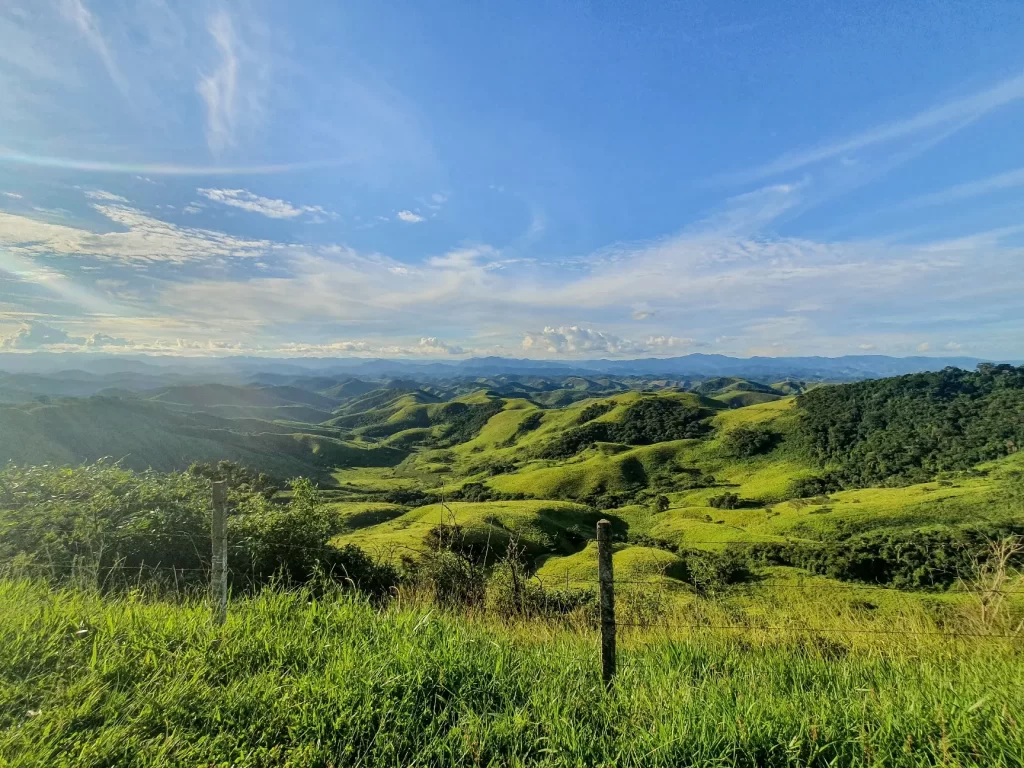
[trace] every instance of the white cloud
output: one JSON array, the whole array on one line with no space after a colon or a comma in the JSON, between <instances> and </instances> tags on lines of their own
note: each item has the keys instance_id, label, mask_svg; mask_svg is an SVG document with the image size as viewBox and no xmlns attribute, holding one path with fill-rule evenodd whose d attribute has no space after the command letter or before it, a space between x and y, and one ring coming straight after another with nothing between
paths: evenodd
<instances>
[{"instance_id":1,"label":"white cloud","mask_svg":"<svg viewBox=\"0 0 1024 768\"><path fill-rule=\"evenodd\" d=\"M35 321L28 321L14 335L0 337L0 349L16 349L20 350L37 349L58 344L74 344L81 343L85 339L73 339L66 331Z\"/></svg>"},{"instance_id":2,"label":"white cloud","mask_svg":"<svg viewBox=\"0 0 1024 768\"><path fill-rule=\"evenodd\" d=\"M574 356L582 354L604 354L616 356L626 354L640 354L656 351L669 351L684 348L693 343L693 339L681 339L674 337L650 337L644 344L619 337L613 334L579 326L567 326L553 327L549 326L538 332L528 332L523 338L521 346L528 353Z\"/></svg>"},{"instance_id":3,"label":"white cloud","mask_svg":"<svg viewBox=\"0 0 1024 768\"><path fill-rule=\"evenodd\" d=\"M2 194L7 197L15 199L23 199L23 195L17 193L4 191Z\"/></svg>"},{"instance_id":4,"label":"white cloud","mask_svg":"<svg viewBox=\"0 0 1024 768\"><path fill-rule=\"evenodd\" d=\"M121 196L101 190L90 190L85 192L86 196L92 199L111 202L123 203L127 204L130 201Z\"/></svg>"},{"instance_id":5,"label":"white cloud","mask_svg":"<svg viewBox=\"0 0 1024 768\"><path fill-rule=\"evenodd\" d=\"M436 354L459 355L464 353L463 348L445 343L434 337L425 337L420 339L418 347L422 354Z\"/></svg>"},{"instance_id":6,"label":"white cloud","mask_svg":"<svg viewBox=\"0 0 1024 768\"><path fill-rule=\"evenodd\" d=\"M416 343L389 343L385 341L345 340L317 344L301 343L289 343L275 347L262 349L266 352L291 356L320 356L343 355L379 357L438 357L464 355L467 351L460 347L446 343L434 337L423 337Z\"/></svg>"},{"instance_id":7,"label":"white cloud","mask_svg":"<svg viewBox=\"0 0 1024 768\"><path fill-rule=\"evenodd\" d=\"M424 217L417 214L409 210L402 210L397 213L397 217L402 221L408 223L417 223L425 221Z\"/></svg>"},{"instance_id":8,"label":"white cloud","mask_svg":"<svg viewBox=\"0 0 1024 768\"><path fill-rule=\"evenodd\" d=\"M945 138L994 110L1024 98L1024 74L1019 74L974 94L926 109L911 117L876 127L833 143L806 150L788 153L771 162L748 171L722 177L722 181L749 182L797 170L813 164L843 157L866 148L907 139L931 131L940 131Z\"/></svg>"},{"instance_id":9,"label":"white cloud","mask_svg":"<svg viewBox=\"0 0 1024 768\"><path fill-rule=\"evenodd\" d=\"M132 346L132 342L127 339L111 336L107 334L97 332L88 337L85 341L86 347L125 347Z\"/></svg>"},{"instance_id":10,"label":"white cloud","mask_svg":"<svg viewBox=\"0 0 1024 768\"><path fill-rule=\"evenodd\" d=\"M196 191L201 195L212 201L263 215L270 218L293 218L301 215L303 211L284 200L268 198L256 195L244 189L219 189L201 188Z\"/></svg>"},{"instance_id":11,"label":"white cloud","mask_svg":"<svg viewBox=\"0 0 1024 768\"><path fill-rule=\"evenodd\" d=\"M211 201L262 215L273 219L288 219L308 214L321 221L329 218L334 219L338 218L337 214L326 210L322 207L305 205L297 206L285 200L264 197L243 189L226 189L198 188L197 192Z\"/></svg>"},{"instance_id":12,"label":"white cloud","mask_svg":"<svg viewBox=\"0 0 1024 768\"><path fill-rule=\"evenodd\" d=\"M183 262L205 260L221 257L244 257L259 256L274 247L269 241L244 239L209 230L180 227L151 217L135 209L120 205L94 204L94 209L111 221L124 227L127 231L95 233L83 229L0 212L0 242L4 242L10 252L23 256L43 256L53 254L67 256L89 256L111 260L143 262Z\"/></svg>"},{"instance_id":13,"label":"white cloud","mask_svg":"<svg viewBox=\"0 0 1024 768\"><path fill-rule=\"evenodd\" d=\"M212 71L199 77L197 88L206 108L206 132L208 147L216 155L237 145L239 128L251 129L263 112L263 92L269 58L264 55L256 55L241 38L232 17L223 9L208 17L207 30L214 42L217 62Z\"/></svg>"},{"instance_id":14,"label":"white cloud","mask_svg":"<svg viewBox=\"0 0 1024 768\"><path fill-rule=\"evenodd\" d=\"M633 319L639 321L648 319L654 316L655 312L647 310L635 310L632 315Z\"/></svg>"},{"instance_id":15,"label":"white cloud","mask_svg":"<svg viewBox=\"0 0 1024 768\"><path fill-rule=\"evenodd\" d=\"M945 351L959 351L963 349L963 345L959 343L952 341L948 341L944 346Z\"/></svg>"},{"instance_id":16,"label":"white cloud","mask_svg":"<svg viewBox=\"0 0 1024 768\"><path fill-rule=\"evenodd\" d=\"M201 212L205 207L202 203L192 202L182 208L183 213L188 214L196 214Z\"/></svg>"},{"instance_id":17,"label":"white cloud","mask_svg":"<svg viewBox=\"0 0 1024 768\"><path fill-rule=\"evenodd\" d=\"M870 351L876 349L876 345L869 343L863 343L858 345L858 349L865 351Z\"/></svg>"},{"instance_id":18,"label":"white cloud","mask_svg":"<svg viewBox=\"0 0 1024 768\"><path fill-rule=\"evenodd\" d=\"M941 191L917 197L898 207L920 207L932 205L937 205L980 196L996 191L1024 186L1024 167L996 175L980 180L957 185Z\"/></svg>"},{"instance_id":19,"label":"white cloud","mask_svg":"<svg viewBox=\"0 0 1024 768\"><path fill-rule=\"evenodd\" d=\"M94 17L81 0L62 0L61 9L63 16L77 27L100 59L112 81L121 93L127 98L129 90L128 84L117 65L106 41Z\"/></svg>"},{"instance_id":20,"label":"white cloud","mask_svg":"<svg viewBox=\"0 0 1024 768\"><path fill-rule=\"evenodd\" d=\"M916 348L918 352L925 353L930 351L931 347L930 343L924 342L919 344Z\"/></svg>"}]
</instances>

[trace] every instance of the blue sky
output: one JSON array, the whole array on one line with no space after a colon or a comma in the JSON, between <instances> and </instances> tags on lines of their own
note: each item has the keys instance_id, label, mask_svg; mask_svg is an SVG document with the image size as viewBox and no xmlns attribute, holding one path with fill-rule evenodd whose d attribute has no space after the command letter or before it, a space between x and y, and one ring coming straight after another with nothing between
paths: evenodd
<instances>
[{"instance_id":1,"label":"blue sky","mask_svg":"<svg viewBox=\"0 0 1024 768\"><path fill-rule=\"evenodd\" d=\"M486 354L546 358L646 357L708 352L744 355L916 354L1024 358L1024 5L1018 2L541 3L195 3L158 0L12 0L0 10L0 352L69 351L451 358Z\"/></svg>"}]
</instances>

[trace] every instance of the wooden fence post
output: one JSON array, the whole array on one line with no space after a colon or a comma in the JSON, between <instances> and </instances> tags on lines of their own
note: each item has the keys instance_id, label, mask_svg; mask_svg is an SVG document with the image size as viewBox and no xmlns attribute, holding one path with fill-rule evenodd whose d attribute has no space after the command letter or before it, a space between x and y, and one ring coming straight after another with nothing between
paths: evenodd
<instances>
[{"instance_id":1,"label":"wooden fence post","mask_svg":"<svg viewBox=\"0 0 1024 768\"><path fill-rule=\"evenodd\" d=\"M211 589L213 621L220 626L225 623L227 610L227 512L227 486L225 482L213 482L212 534Z\"/></svg>"},{"instance_id":2,"label":"wooden fence post","mask_svg":"<svg viewBox=\"0 0 1024 768\"><path fill-rule=\"evenodd\" d=\"M614 587L611 530L611 523L603 518L597 524L598 557L600 593L601 633L602 676L606 687L610 687L616 671L616 630L614 600Z\"/></svg>"}]
</instances>

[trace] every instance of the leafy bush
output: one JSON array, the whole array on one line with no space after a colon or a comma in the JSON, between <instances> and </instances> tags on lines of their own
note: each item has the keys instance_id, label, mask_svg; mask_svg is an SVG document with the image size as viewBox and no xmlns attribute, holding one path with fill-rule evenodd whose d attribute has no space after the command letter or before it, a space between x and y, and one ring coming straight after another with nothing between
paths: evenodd
<instances>
[{"instance_id":1,"label":"leafy bush","mask_svg":"<svg viewBox=\"0 0 1024 768\"><path fill-rule=\"evenodd\" d=\"M743 425L727 433L723 439L723 444L727 453L731 456L737 458L749 458L770 451L778 441L779 435L762 425Z\"/></svg>"},{"instance_id":2,"label":"leafy bush","mask_svg":"<svg viewBox=\"0 0 1024 768\"><path fill-rule=\"evenodd\" d=\"M207 584L212 546L211 537L209 468L180 473L133 472L105 462L75 468L42 466L25 469L8 466L0 474L0 561L44 565L55 578L63 579L84 571L94 575L98 584L114 587L141 579L175 585ZM378 595L397 582L396 570L373 562L356 547L334 548L329 541L337 530L335 517L319 503L319 494L309 480L294 481L292 501L286 506L270 504L258 476L236 465L218 465L211 471L239 482L231 491L228 524L230 577L235 587L256 588L280 575L295 583L307 582L325 575L338 579L349 578L362 590Z\"/></svg>"},{"instance_id":3,"label":"leafy bush","mask_svg":"<svg viewBox=\"0 0 1024 768\"><path fill-rule=\"evenodd\" d=\"M841 486L835 476L830 474L823 477L815 476L802 477L795 480L790 484L787 494L788 498L801 499L813 498L826 495L840 490Z\"/></svg>"},{"instance_id":4,"label":"leafy bush","mask_svg":"<svg viewBox=\"0 0 1024 768\"><path fill-rule=\"evenodd\" d=\"M724 509L729 510L737 508L740 502L738 494L726 492L720 495L709 498L709 506L718 509Z\"/></svg>"},{"instance_id":5,"label":"leafy bush","mask_svg":"<svg viewBox=\"0 0 1024 768\"><path fill-rule=\"evenodd\" d=\"M450 608L483 605L486 595L486 580L484 569L458 553L449 549L442 548L424 554L417 559L403 558L403 580L418 587L429 591L433 600L438 604Z\"/></svg>"}]
</instances>

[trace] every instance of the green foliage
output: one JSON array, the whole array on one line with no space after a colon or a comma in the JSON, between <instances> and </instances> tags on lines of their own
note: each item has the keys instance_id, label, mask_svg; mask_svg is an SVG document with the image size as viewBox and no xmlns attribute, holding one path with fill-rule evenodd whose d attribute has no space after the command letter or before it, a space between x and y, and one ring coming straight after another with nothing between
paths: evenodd
<instances>
[{"instance_id":1,"label":"green foliage","mask_svg":"<svg viewBox=\"0 0 1024 768\"><path fill-rule=\"evenodd\" d=\"M552 459L568 458L597 442L611 442L640 445L698 437L707 433L709 428L704 421L709 414L697 406L674 399L662 397L648 397L638 401L625 410L622 420L618 422L589 422L580 427L563 431L557 437L546 444L539 453L539 458Z\"/></svg>"},{"instance_id":2,"label":"green foliage","mask_svg":"<svg viewBox=\"0 0 1024 768\"><path fill-rule=\"evenodd\" d=\"M950 368L937 372L816 388L797 398L801 414L799 438L805 450L824 466L835 467L835 475L844 487L859 487L881 483L893 484L919 482L934 476L937 472L969 469L980 462L1008 455L1024 444L1024 367L1000 366L980 366L976 373Z\"/></svg>"},{"instance_id":3,"label":"green foliage","mask_svg":"<svg viewBox=\"0 0 1024 768\"><path fill-rule=\"evenodd\" d=\"M1 581L0 586L0 762L13 768L103 766L427 766L456 765L669 767L719 765L773 768L796 766L1017 766L1024 751L1024 678L1019 649L995 643L936 643L890 635L874 638L878 646L858 650L850 638L738 633L705 627L677 638L620 643L619 681L610 695L601 684L594 634L530 627L508 633L459 617L417 607L383 611L349 594L269 590L232 603L225 627L213 626L204 600L174 604L128 595L112 600L27 582Z\"/></svg>"},{"instance_id":4,"label":"green foliage","mask_svg":"<svg viewBox=\"0 0 1024 768\"><path fill-rule=\"evenodd\" d=\"M788 498L804 499L822 496L840 490L841 485L834 474L830 473L823 477L817 476L807 476L798 478L791 483L787 494Z\"/></svg>"},{"instance_id":5,"label":"green foliage","mask_svg":"<svg viewBox=\"0 0 1024 768\"><path fill-rule=\"evenodd\" d=\"M270 499L283 485L263 472L257 473L235 462L223 460L216 463L205 463L195 462L188 467L187 474L196 477L203 478L211 482L218 481L227 483L230 490L240 495L258 494Z\"/></svg>"},{"instance_id":6,"label":"green foliage","mask_svg":"<svg viewBox=\"0 0 1024 768\"><path fill-rule=\"evenodd\" d=\"M574 424L581 425L593 420L604 414L609 412L616 407L616 403L611 400L602 400L591 404L583 408L576 419Z\"/></svg>"},{"instance_id":7,"label":"green foliage","mask_svg":"<svg viewBox=\"0 0 1024 768\"><path fill-rule=\"evenodd\" d=\"M716 509L732 510L739 506L740 500L739 495L731 492L727 492L711 497L708 501L708 505Z\"/></svg>"},{"instance_id":8,"label":"green foliage","mask_svg":"<svg viewBox=\"0 0 1024 768\"><path fill-rule=\"evenodd\" d=\"M279 575L296 584L326 577L351 579L360 589L378 595L397 582L397 574L388 566L376 564L355 547L339 549L329 543L339 528L337 517L324 506L314 485L307 478L292 482L292 501L286 507L269 503L258 476L239 466L221 466L213 470L200 468L184 473L137 473L103 462L76 468L36 467L24 470L9 464L0 475L0 560L42 567L59 581L85 572L103 586L116 587L127 581L184 584L207 584L211 549L210 528L210 484L204 474L208 471L238 480L229 497L233 512L228 518L230 578L237 588L258 588Z\"/></svg>"},{"instance_id":9,"label":"green foliage","mask_svg":"<svg viewBox=\"0 0 1024 768\"><path fill-rule=\"evenodd\" d=\"M779 435L762 424L751 424L749 425L742 425L726 433L722 441L727 454L736 458L749 458L770 451L778 441Z\"/></svg>"},{"instance_id":10,"label":"green foliage","mask_svg":"<svg viewBox=\"0 0 1024 768\"><path fill-rule=\"evenodd\" d=\"M77 468L44 466L21 468L8 464L0 473L0 562L12 562L15 558L48 568L56 578L68 578L78 571L91 572L101 584L117 565L121 571L173 566L184 570L178 578L200 580L210 554L209 485L206 479L190 474L137 473L103 461Z\"/></svg>"},{"instance_id":11,"label":"green foliage","mask_svg":"<svg viewBox=\"0 0 1024 768\"><path fill-rule=\"evenodd\" d=\"M435 603L448 608L463 608L482 605L486 596L486 576L483 567L474 563L460 553L449 548L442 547L423 555L417 559L405 558L403 562L405 581L421 589L426 589Z\"/></svg>"},{"instance_id":12,"label":"green foliage","mask_svg":"<svg viewBox=\"0 0 1024 768\"><path fill-rule=\"evenodd\" d=\"M795 566L836 579L881 584L903 589L945 589L970 575L977 559L986 556L990 542L1011 535L1024 533L1024 525L1004 525L1000 526L948 527L928 530L892 532L888 531L874 532L817 543L799 542L759 547L753 556L771 564ZM1024 565L1024 557L1019 557L1011 563L1018 566Z\"/></svg>"},{"instance_id":13,"label":"green foliage","mask_svg":"<svg viewBox=\"0 0 1024 768\"><path fill-rule=\"evenodd\" d=\"M449 446L460 444L473 439L480 431L490 418L502 410L505 404L499 399L491 399L484 403L469 404L458 402L449 403L440 408L438 412L432 418L432 423L447 425L443 444Z\"/></svg>"}]
</instances>

